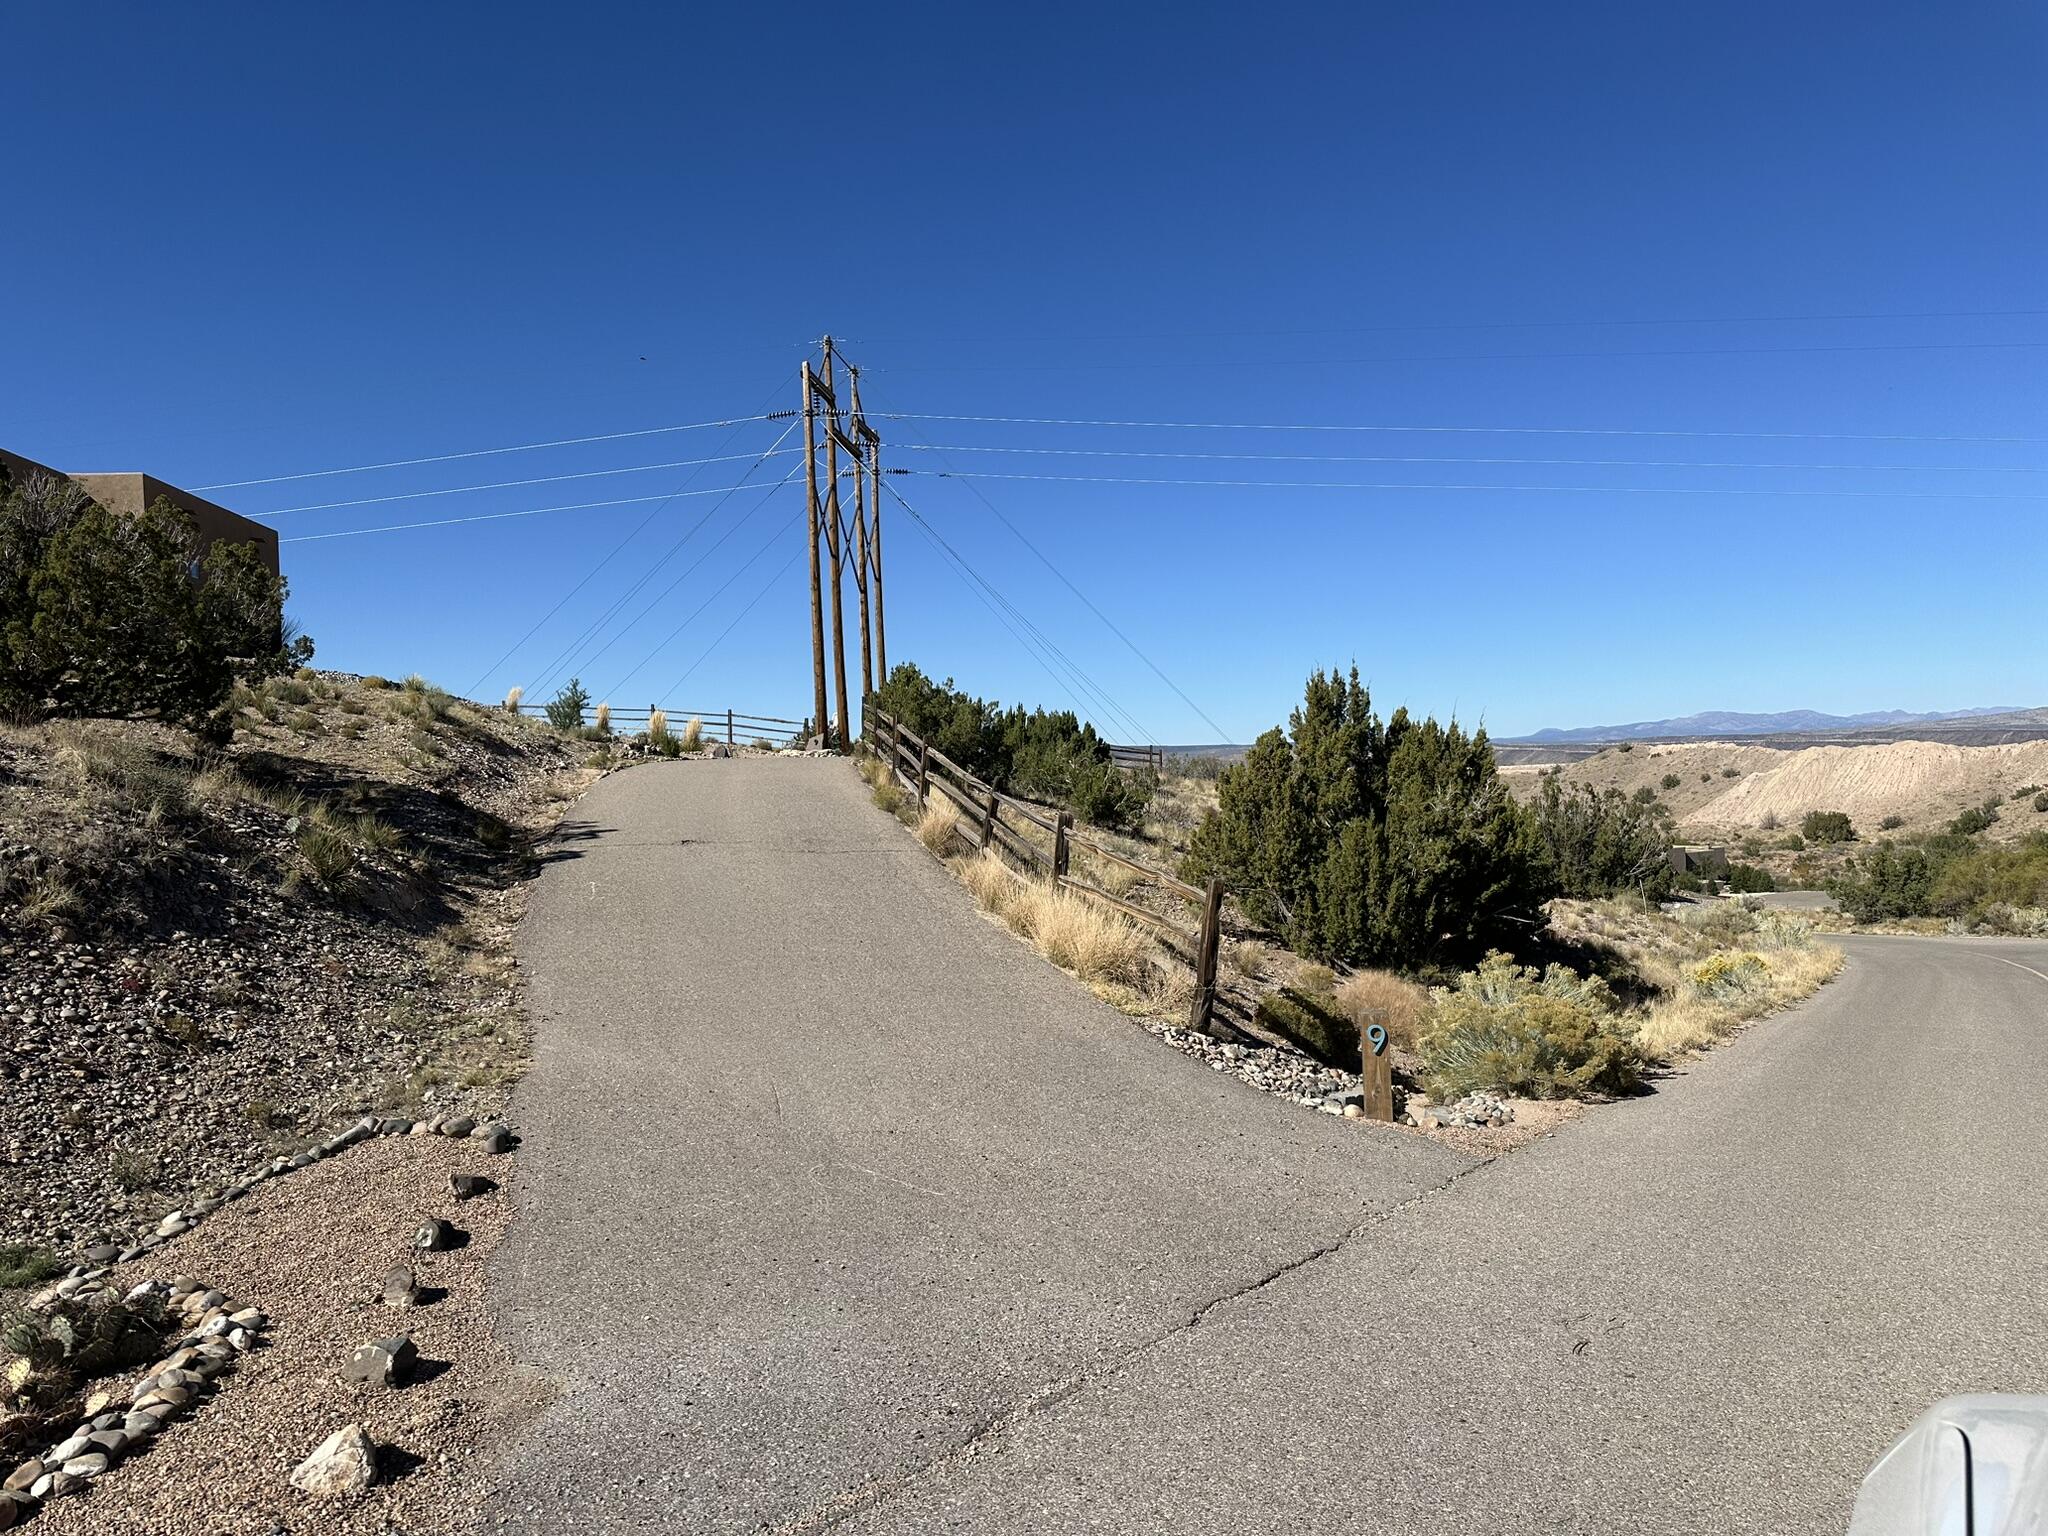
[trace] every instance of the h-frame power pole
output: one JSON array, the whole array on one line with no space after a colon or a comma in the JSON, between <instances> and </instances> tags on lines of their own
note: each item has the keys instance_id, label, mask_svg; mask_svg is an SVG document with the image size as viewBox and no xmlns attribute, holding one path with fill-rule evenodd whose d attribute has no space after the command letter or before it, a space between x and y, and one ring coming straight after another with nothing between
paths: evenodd
<instances>
[{"instance_id":1,"label":"h-frame power pole","mask_svg":"<svg viewBox=\"0 0 2048 1536\"><path fill-rule=\"evenodd\" d=\"M846 362L851 410L843 412L838 402L834 360L841 361L830 336L823 338L821 365L815 369L807 358L802 366L810 548L814 718L818 734L844 751L852 739L846 673L841 590L849 562L857 584L860 624L861 697L864 702L887 671L882 595L879 438L860 409L858 369ZM828 721L821 567L830 564L834 715ZM848 455L855 484L853 523L847 524L839 489L841 449ZM821 436L825 462L821 493L819 455ZM870 612L874 639L870 645Z\"/></svg>"}]
</instances>

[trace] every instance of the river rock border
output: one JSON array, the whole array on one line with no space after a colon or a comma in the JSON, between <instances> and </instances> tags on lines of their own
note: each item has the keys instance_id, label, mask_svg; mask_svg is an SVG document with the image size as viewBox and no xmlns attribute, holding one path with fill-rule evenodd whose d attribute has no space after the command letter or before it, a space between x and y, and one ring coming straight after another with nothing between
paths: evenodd
<instances>
[{"instance_id":1,"label":"river rock border","mask_svg":"<svg viewBox=\"0 0 2048 1536\"><path fill-rule=\"evenodd\" d=\"M195 1407L241 1356L260 1345L269 1321L263 1312L183 1275L169 1281L147 1280L124 1294L126 1302L161 1297L186 1326L168 1355L144 1371L129 1388L127 1409L108 1406L114 1399L104 1392L94 1394L100 1411L88 1414L69 1434L13 1469L0 1487L0 1530L16 1525L30 1517L44 1502L76 1491L149 1442L168 1421ZM88 1302L113 1291L107 1268L80 1270L30 1300L31 1312L48 1312L60 1301Z\"/></svg>"},{"instance_id":2,"label":"river rock border","mask_svg":"<svg viewBox=\"0 0 2048 1536\"><path fill-rule=\"evenodd\" d=\"M76 1491L154 1436L166 1422L198 1403L220 1374L260 1343L269 1321L264 1313L182 1275L170 1281L148 1280L124 1294L127 1301L161 1295L188 1326L168 1354L133 1383L126 1411L103 1407L41 1456L23 1461L0 1484L0 1531L21 1524L48 1500ZM341 1132L298 1153L280 1156L213 1194L163 1216L154 1228L136 1233L128 1243L104 1242L83 1249L83 1263L27 1303L30 1312L45 1312L61 1301L86 1301L110 1291L111 1266L141 1258L186 1233L223 1206L248 1195L262 1183L310 1166L375 1137L436 1135L473 1140L492 1155L510 1151L516 1138L506 1123L454 1112L424 1120L366 1115Z\"/></svg>"},{"instance_id":3,"label":"river rock border","mask_svg":"<svg viewBox=\"0 0 2048 1536\"><path fill-rule=\"evenodd\" d=\"M262 1183L312 1165L361 1142L381 1136L436 1135L477 1140L490 1153L509 1152L515 1139L509 1126L498 1120L479 1122L471 1115L456 1113L417 1121L402 1117L364 1116L339 1134L296 1154L278 1156L258 1169L209 1196L166 1214L153 1229L136 1233L126 1244L109 1242L86 1247L82 1255L88 1265L130 1262L155 1250L188 1231L224 1205L244 1197Z\"/></svg>"}]
</instances>

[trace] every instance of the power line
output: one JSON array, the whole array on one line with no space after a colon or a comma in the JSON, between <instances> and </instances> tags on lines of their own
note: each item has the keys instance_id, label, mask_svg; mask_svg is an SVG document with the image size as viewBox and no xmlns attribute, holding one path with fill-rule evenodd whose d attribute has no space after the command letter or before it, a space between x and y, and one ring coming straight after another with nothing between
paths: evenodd
<instances>
[{"instance_id":1,"label":"power line","mask_svg":"<svg viewBox=\"0 0 2048 1536\"><path fill-rule=\"evenodd\" d=\"M1339 482L1064 475L979 471L947 471L896 469L892 474L968 480L987 479L1073 483L1198 487L1507 493L1567 493L1760 497L1781 496L1943 500L2048 501L2048 494L1811 488L1761 490L1723 487L1668 487L1552 485L1494 485L1474 483L1388 482Z\"/></svg>"},{"instance_id":2,"label":"power line","mask_svg":"<svg viewBox=\"0 0 2048 1536\"><path fill-rule=\"evenodd\" d=\"M1033 646L1033 636L1043 651L1066 665L1075 685L1092 694L1115 720L1118 730L1131 730L1133 740L1150 740L1150 733L1035 624L938 533L892 484L887 488L924 534L956 567L974 591L977 587L989 594L981 600L1032 655L1062 691L1070 691L1070 685L1059 676ZM990 596L1016 619L1015 625L988 601Z\"/></svg>"},{"instance_id":3,"label":"power line","mask_svg":"<svg viewBox=\"0 0 2048 1536\"><path fill-rule=\"evenodd\" d=\"M265 518L295 513L418 500L455 494L562 482L684 467L699 467L711 464L745 461L757 455L745 453L717 455L709 457L485 483L272 509L261 514ZM771 451L796 452L792 449Z\"/></svg>"},{"instance_id":4,"label":"power line","mask_svg":"<svg viewBox=\"0 0 2048 1536\"><path fill-rule=\"evenodd\" d=\"M683 545L696 535L726 503L722 497L700 519L677 538L658 560L652 564L557 655L535 685L535 692L542 691L559 676L565 664L596 638L625 607L681 549ZM766 488L766 492L741 522L749 521L795 473L794 467L784 480ZM715 551L734 530L729 529L712 547ZM627 626L628 630L646 614L644 610ZM601 651L585 656L585 665L599 655ZM741 486L730 488L736 492Z\"/></svg>"},{"instance_id":5,"label":"power line","mask_svg":"<svg viewBox=\"0 0 2048 1536\"><path fill-rule=\"evenodd\" d=\"M752 568L788 530L796 526L795 520L772 529L768 538L749 559L734 571L716 588L673 630L652 648L610 691L615 694L622 693L625 685L641 672L658 654L676 639L748 570Z\"/></svg>"},{"instance_id":6,"label":"power line","mask_svg":"<svg viewBox=\"0 0 2048 1536\"><path fill-rule=\"evenodd\" d=\"M2048 467L1991 465L1935 465L1717 461L1666 461L1496 456L1334 455L989 445L937 445L919 442L902 444L908 451L939 453L989 453L1044 456L1192 460L1329 463L1437 464L1700 469L1723 470L1788 470L1931 473L1968 472L2048 474Z\"/></svg>"},{"instance_id":7,"label":"power line","mask_svg":"<svg viewBox=\"0 0 2048 1536\"><path fill-rule=\"evenodd\" d=\"M771 416L754 416L676 425L443 454L227 482L191 487L196 491L219 490L389 469L561 447L736 425L747 421L775 419Z\"/></svg>"},{"instance_id":8,"label":"power line","mask_svg":"<svg viewBox=\"0 0 2048 1536\"><path fill-rule=\"evenodd\" d=\"M664 502L650 510L638 523L614 544L610 550L494 663L471 686L467 693L474 697L483 683L513 656L633 540L648 526L668 503ZM793 428L793 423L769 446L772 452ZM737 438L740 432L737 428L720 446L721 450ZM689 484L687 476L679 487L679 491Z\"/></svg>"},{"instance_id":9,"label":"power line","mask_svg":"<svg viewBox=\"0 0 2048 1536\"><path fill-rule=\"evenodd\" d=\"M392 525L344 530L319 534L293 536L279 541L283 543L308 542L383 533L441 527L542 515L549 513L661 502L682 498L726 494L743 488L744 481L729 487L705 489L535 508Z\"/></svg>"},{"instance_id":10,"label":"power line","mask_svg":"<svg viewBox=\"0 0 2048 1536\"><path fill-rule=\"evenodd\" d=\"M745 515L735 522L695 560L658 593L628 622L600 647L585 656L577 671L589 668L655 610L685 581L698 570L732 537L755 518L779 490L783 489L795 477L793 473L769 488L767 492ZM641 668L637 667L618 684L620 688Z\"/></svg>"},{"instance_id":11,"label":"power line","mask_svg":"<svg viewBox=\"0 0 2048 1536\"><path fill-rule=\"evenodd\" d=\"M1190 696L1062 571L1047 555L998 509L970 478L959 476L967 481L968 487L991 513L1107 627L1113 634L1210 727L1218 740L1229 740L1229 735ZM950 472L951 464L944 456L944 450L925 445L937 453Z\"/></svg>"},{"instance_id":12,"label":"power line","mask_svg":"<svg viewBox=\"0 0 2048 1536\"><path fill-rule=\"evenodd\" d=\"M751 612L781 578L791 570L804 555L804 550L800 547L766 583L671 687L670 694L679 693L683 685L709 657L747 614Z\"/></svg>"},{"instance_id":13,"label":"power line","mask_svg":"<svg viewBox=\"0 0 2048 1536\"><path fill-rule=\"evenodd\" d=\"M1132 333L1040 334L1007 338L978 335L970 337L901 336L849 338L862 344L970 344L1096 341L1154 341L1187 338L1303 336L1518 329L1645 328L1714 325L1820 323L2040 317L2048 314L2044 309L1985 310L1728 316L1383 323L1364 326Z\"/></svg>"},{"instance_id":14,"label":"power line","mask_svg":"<svg viewBox=\"0 0 2048 1536\"><path fill-rule=\"evenodd\" d=\"M1807 345L1800 346L1551 351L1484 354L1389 354L1337 357L1262 359L1199 358L1175 360L1100 361L1070 364L925 364L889 365L872 371L890 373L917 372L1065 372L1111 370L1349 366L1364 364L1483 362L1546 360L1614 360L1830 354L1910 353L1945 351L2012 351L2048 348L2048 341L1971 342Z\"/></svg>"},{"instance_id":15,"label":"power line","mask_svg":"<svg viewBox=\"0 0 2048 1536\"><path fill-rule=\"evenodd\" d=\"M1349 424L1208 422L1054 418L903 412L870 412L876 420L933 421L996 424L1222 431L1347 432L1653 437L1719 439L2032 444L2048 442L2048 438L2038 437L1941 434L1870 434L1791 431L1769 431L1408 424L1355 425Z\"/></svg>"}]
</instances>

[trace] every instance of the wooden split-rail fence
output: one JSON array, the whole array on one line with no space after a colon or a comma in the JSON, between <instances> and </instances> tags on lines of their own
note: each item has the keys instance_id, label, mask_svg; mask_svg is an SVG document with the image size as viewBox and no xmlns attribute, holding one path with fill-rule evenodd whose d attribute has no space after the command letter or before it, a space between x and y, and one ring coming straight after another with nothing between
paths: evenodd
<instances>
[{"instance_id":1,"label":"wooden split-rail fence","mask_svg":"<svg viewBox=\"0 0 2048 1536\"><path fill-rule=\"evenodd\" d=\"M1048 878L1055 890L1071 890L1118 911L1152 933L1193 970L1194 984L1188 1027L1205 1034L1213 1031L1223 883L1212 878L1203 889L1139 863L1076 830L1071 812L1053 812L1008 795L975 776L886 713L870 709L867 718L871 746L922 809L935 791L945 796L963 815L957 833L979 849L997 851L1028 875ZM1072 873L1072 851L1077 846L1107 863L1124 868L1191 906L1198 915L1198 929L1192 937L1166 918ZM1049 850L1023 830L1026 825L1051 838Z\"/></svg>"},{"instance_id":2,"label":"wooden split-rail fence","mask_svg":"<svg viewBox=\"0 0 2048 1536\"><path fill-rule=\"evenodd\" d=\"M689 719L699 720L706 741L722 740L729 746L765 742L776 748L802 745L802 731L807 722L730 710L691 710L661 706L670 732L680 737ZM630 736L646 730L654 707L628 708L612 706L608 714L615 735ZM548 705L521 703L521 714L544 716ZM585 724L594 720L595 706L585 710Z\"/></svg>"}]
</instances>

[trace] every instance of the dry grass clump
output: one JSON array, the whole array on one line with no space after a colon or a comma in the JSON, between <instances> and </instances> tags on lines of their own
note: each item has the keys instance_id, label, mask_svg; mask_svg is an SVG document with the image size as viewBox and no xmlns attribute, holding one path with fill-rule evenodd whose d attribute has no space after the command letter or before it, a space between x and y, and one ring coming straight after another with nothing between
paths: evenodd
<instances>
[{"instance_id":1,"label":"dry grass clump","mask_svg":"<svg viewBox=\"0 0 2048 1536\"><path fill-rule=\"evenodd\" d=\"M955 869L981 909L999 916L1003 916L1020 884L1019 879L993 850L983 850L974 857L963 860Z\"/></svg>"},{"instance_id":2,"label":"dry grass clump","mask_svg":"<svg viewBox=\"0 0 2048 1536\"><path fill-rule=\"evenodd\" d=\"M1031 939L1052 962L1073 971L1085 982L1138 987L1149 972L1149 946L1143 934L1128 920L1071 891L1056 891L1033 882L1021 882L1003 914L1013 927Z\"/></svg>"},{"instance_id":3,"label":"dry grass clump","mask_svg":"<svg viewBox=\"0 0 2048 1536\"><path fill-rule=\"evenodd\" d=\"M1425 988L1387 971L1367 969L1353 973L1337 984L1332 995L1340 1010L1363 1031L1375 1022L1385 1027L1389 1039L1397 1048L1413 1051L1419 1041L1422 1023L1429 1006L1429 994Z\"/></svg>"},{"instance_id":4,"label":"dry grass clump","mask_svg":"<svg viewBox=\"0 0 2048 1536\"><path fill-rule=\"evenodd\" d=\"M1227 940L1220 948L1220 959L1223 967L1242 981L1253 982L1268 979L1275 963L1275 955L1272 947L1257 939Z\"/></svg>"},{"instance_id":5,"label":"dry grass clump","mask_svg":"<svg viewBox=\"0 0 2048 1536\"><path fill-rule=\"evenodd\" d=\"M1839 970L1844 958L1840 950L1818 942L1813 924L1802 915L1731 900L1702 902L1674 917L1630 898L1595 902L1555 902L1550 909L1552 933L1605 954L1648 998L1636 1013L1638 1042L1649 1057L1667 1061L1722 1040L1742 1024L1807 997Z\"/></svg>"},{"instance_id":6,"label":"dry grass clump","mask_svg":"<svg viewBox=\"0 0 2048 1536\"><path fill-rule=\"evenodd\" d=\"M1015 931L1032 942L1045 956L1099 990L1108 989L1111 1001L1169 1005L1177 993L1184 1009L1192 982L1183 964L1158 955L1145 935L1128 919L1079 894L1020 877L991 849L956 862L955 870L981 909L1001 918Z\"/></svg>"},{"instance_id":7,"label":"dry grass clump","mask_svg":"<svg viewBox=\"0 0 2048 1536\"><path fill-rule=\"evenodd\" d=\"M915 830L919 841L933 854L942 857L947 853L960 820L958 808L942 795L935 795L926 804Z\"/></svg>"},{"instance_id":8,"label":"dry grass clump","mask_svg":"<svg viewBox=\"0 0 2048 1536\"><path fill-rule=\"evenodd\" d=\"M696 752L701 750L703 745L703 721L697 717L692 717L686 723L680 741L681 749L686 752Z\"/></svg>"},{"instance_id":9,"label":"dry grass clump","mask_svg":"<svg viewBox=\"0 0 2048 1536\"><path fill-rule=\"evenodd\" d=\"M524 694L523 686L515 685L508 689L504 702L504 711L509 715L518 715Z\"/></svg>"},{"instance_id":10,"label":"dry grass clump","mask_svg":"<svg viewBox=\"0 0 2048 1536\"><path fill-rule=\"evenodd\" d=\"M600 702L596 707L594 718L594 727L600 735L610 735L612 728L612 713L608 702Z\"/></svg>"}]
</instances>

